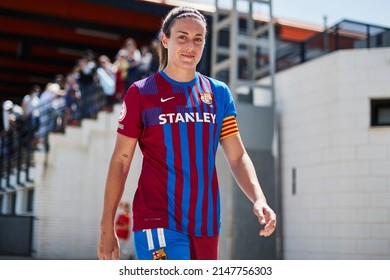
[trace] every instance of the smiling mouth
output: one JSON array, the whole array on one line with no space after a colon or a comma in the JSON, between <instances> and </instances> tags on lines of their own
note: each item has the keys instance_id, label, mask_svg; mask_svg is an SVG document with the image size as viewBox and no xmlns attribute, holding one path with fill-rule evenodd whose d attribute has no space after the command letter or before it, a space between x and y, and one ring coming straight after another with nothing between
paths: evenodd
<instances>
[{"instance_id":1,"label":"smiling mouth","mask_svg":"<svg viewBox=\"0 0 390 280\"><path fill-rule=\"evenodd\" d=\"M193 58L196 56L192 54L187 54L183 53L185 54L180 54L184 57L189 58Z\"/></svg>"}]
</instances>

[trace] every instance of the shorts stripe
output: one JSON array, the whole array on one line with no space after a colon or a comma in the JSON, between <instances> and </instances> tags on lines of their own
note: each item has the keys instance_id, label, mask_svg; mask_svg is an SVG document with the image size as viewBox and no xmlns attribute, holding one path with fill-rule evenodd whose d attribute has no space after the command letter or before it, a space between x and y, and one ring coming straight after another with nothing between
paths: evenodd
<instances>
[{"instance_id":1,"label":"shorts stripe","mask_svg":"<svg viewBox=\"0 0 390 280\"><path fill-rule=\"evenodd\" d=\"M166 242L164 233L164 229L162 228L157 228L157 230L159 245L161 247L166 247Z\"/></svg>"},{"instance_id":2,"label":"shorts stripe","mask_svg":"<svg viewBox=\"0 0 390 280\"><path fill-rule=\"evenodd\" d=\"M152 234L152 230L150 229L145 230L144 231L146 234L147 238L148 248L149 250L153 250L154 248L154 244Z\"/></svg>"}]
</instances>

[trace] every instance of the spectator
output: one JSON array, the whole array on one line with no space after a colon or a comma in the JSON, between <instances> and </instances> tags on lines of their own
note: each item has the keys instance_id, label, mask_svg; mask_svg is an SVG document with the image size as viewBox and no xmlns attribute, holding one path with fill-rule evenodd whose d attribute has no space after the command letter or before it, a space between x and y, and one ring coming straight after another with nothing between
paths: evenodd
<instances>
[{"instance_id":1,"label":"spectator","mask_svg":"<svg viewBox=\"0 0 390 280\"><path fill-rule=\"evenodd\" d=\"M117 99L122 99L125 94L126 89L128 88L125 88L125 81L127 76L127 72L129 67L128 56L128 51L125 49L120 49L118 53L117 57L114 63L117 69L116 76L116 91Z\"/></svg>"},{"instance_id":2,"label":"spectator","mask_svg":"<svg viewBox=\"0 0 390 280\"><path fill-rule=\"evenodd\" d=\"M10 100L6 100L3 104L3 128L5 131L9 130L12 125L15 121L15 117L13 114L13 107L14 103Z\"/></svg>"},{"instance_id":3,"label":"spectator","mask_svg":"<svg viewBox=\"0 0 390 280\"><path fill-rule=\"evenodd\" d=\"M64 75L60 74L57 74L54 79L54 83L57 83L63 91L63 89L64 89L66 85L66 81Z\"/></svg>"},{"instance_id":4,"label":"spectator","mask_svg":"<svg viewBox=\"0 0 390 280\"><path fill-rule=\"evenodd\" d=\"M23 119L23 115L24 115L22 107L16 104L15 104L10 100L6 100L3 104L3 122L4 130L8 130L14 126L16 125L17 121L19 121Z\"/></svg>"},{"instance_id":5,"label":"spectator","mask_svg":"<svg viewBox=\"0 0 390 280\"><path fill-rule=\"evenodd\" d=\"M115 96L115 84L117 68L111 61L108 56L102 54L99 58L99 66L97 70L98 77L99 79L99 83L101 87L102 88L106 98L106 105L111 109L113 105L115 102L116 97Z\"/></svg>"},{"instance_id":6,"label":"spectator","mask_svg":"<svg viewBox=\"0 0 390 280\"><path fill-rule=\"evenodd\" d=\"M65 130L66 121L67 115L67 106L65 96L66 94L64 90L60 89L60 90L56 92L56 96L52 102L53 114L53 122L54 120L53 132L64 132Z\"/></svg>"},{"instance_id":7,"label":"spectator","mask_svg":"<svg viewBox=\"0 0 390 280\"><path fill-rule=\"evenodd\" d=\"M152 74L157 72L159 68L159 63L158 48L159 42L157 39L153 39L150 44L150 48L149 50L152 55L152 57L149 71L151 75Z\"/></svg>"},{"instance_id":8,"label":"spectator","mask_svg":"<svg viewBox=\"0 0 390 280\"><path fill-rule=\"evenodd\" d=\"M130 206L128 202L121 202L119 205L118 210L119 210L117 215L115 224L116 232L118 238L120 243L121 255L121 259L129 259L130 257L129 243L130 237Z\"/></svg>"},{"instance_id":9,"label":"spectator","mask_svg":"<svg viewBox=\"0 0 390 280\"><path fill-rule=\"evenodd\" d=\"M149 46L145 45L141 47L141 59L140 64L138 68L138 79L141 79L145 77L149 76L150 72L149 73L150 69L152 60L152 54L149 50Z\"/></svg>"},{"instance_id":10,"label":"spectator","mask_svg":"<svg viewBox=\"0 0 390 280\"><path fill-rule=\"evenodd\" d=\"M22 101L22 106L24 113L26 117L30 116L34 111L35 110L37 109L39 101L39 94L41 93L41 89L39 85L34 85L31 89L29 93L26 95L24 97Z\"/></svg>"},{"instance_id":11,"label":"spectator","mask_svg":"<svg viewBox=\"0 0 390 280\"><path fill-rule=\"evenodd\" d=\"M129 65L125 82L125 93L131 84L137 80L138 76L138 68L141 62L141 53L137 47L137 44L134 38L127 38L125 42L124 48L127 50L128 54L128 61Z\"/></svg>"},{"instance_id":12,"label":"spectator","mask_svg":"<svg viewBox=\"0 0 390 280\"><path fill-rule=\"evenodd\" d=\"M80 124L81 116L81 95L78 83L77 82L79 74L79 67L80 66L76 65L71 72L67 74L65 82L65 94L64 98L65 98L66 107L65 120L66 124L74 125L78 126Z\"/></svg>"},{"instance_id":13,"label":"spectator","mask_svg":"<svg viewBox=\"0 0 390 280\"><path fill-rule=\"evenodd\" d=\"M2 148L1 153L1 157L7 158L7 163L10 167L12 157L15 156L18 158L18 164L21 154L17 152L19 152L24 143L20 142L25 136L25 124L23 116L23 111L22 107L14 103L10 100L6 100L3 104L3 117L5 133L2 136L0 142Z\"/></svg>"},{"instance_id":14,"label":"spectator","mask_svg":"<svg viewBox=\"0 0 390 280\"><path fill-rule=\"evenodd\" d=\"M81 112L82 118L86 118L95 117L97 112L97 101L96 94L97 90L96 83L96 73L97 65L94 59L95 55L92 50L87 50L84 56L80 59L78 63L78 67L79 73L77 81L79 85L81 96Z\"/></svg>"},{"instance_id":15,"label":"spectator","mask_svg":"<svg viewBox=\"0 0 390 280\"><path fill-rule=\"evenodd\" d=\"M41 92L41 89L39 85L34 85L31 89L29 93L25 96L24 97L22 101L22 107L24 114L24 118L26 119L26 123L27 125L31 125L32 130L34 131L38 128L39 122L39 96Z\"/></svg>"},{"instance_id":16,"label":"spectator","mask_svg":"<svg viewBox=\"0 0 390 280\"><path fill-rule=\"evenodd\" d=\"M49 145L48 136L51 131L55 128L55 121L54 123L55 116L55 112L53 106L53 101L56 99L57 95L63 95L64 93L60 88L60 86L56 83L48 83L45 89L40 97L39 106L39 126L37 134L37 138L39 139L39 145L44 147L42 147L45 152L49 152Z\"/></svg>"},{"instance_id":17,"label":"spectator","mask_svg":"<svg viewBox=\"0 0 390 280\"><path fill-rule=\"evenodd\" d=\"M79 108L81 93L80 95L79 87L77 83L76 83L69 87L68 86L65 97L66 109L66 124L74 125L78 126L80 124L81 116Z\"/></svg>"}]
</instances>

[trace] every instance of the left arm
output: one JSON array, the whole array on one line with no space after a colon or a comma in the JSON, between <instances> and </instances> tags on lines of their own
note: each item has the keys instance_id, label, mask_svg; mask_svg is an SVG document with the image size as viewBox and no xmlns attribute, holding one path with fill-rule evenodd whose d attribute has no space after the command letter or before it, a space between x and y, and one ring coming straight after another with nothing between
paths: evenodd
<instances>
[{"instance_id":1,"label":"left arm","mask_svg":"<svg viewBox=\"0 0 390 280\"><path fill-rule=\"evenodd\" d=\"M276 227L276 215L272 209L268 205L264 194L258 180L254 166L249 156L246 151L239 134L236 134L228 137L222 140L221 143L222 148L233 175L237 183L249 199L253 204L253 209L254 213L258 218L260 224L265 225L263 229L260 230L260 235L266 237L272 234Z\"/></svg>"}]
</instances>

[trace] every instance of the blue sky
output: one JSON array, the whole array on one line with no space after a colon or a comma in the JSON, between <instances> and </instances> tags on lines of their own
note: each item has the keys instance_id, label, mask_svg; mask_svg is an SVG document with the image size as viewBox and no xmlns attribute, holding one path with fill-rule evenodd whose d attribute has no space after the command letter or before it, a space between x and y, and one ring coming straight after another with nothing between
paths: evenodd
<instances>
[{"instance_id":1,"label":"blue sky","mask_svg":"<svg viewBox=\"0 0 390 280\"><path fill-rule=\"evenodd\" d=\"M272 0L274 17L281 17L299 20L322 25L324 21L324 15L327 16L328 27L337 23L343 19L348 19L365 23L382 26L390 28L390 0L372 0L368 1L358 0Z\"/></svg>"}]
</instances>

